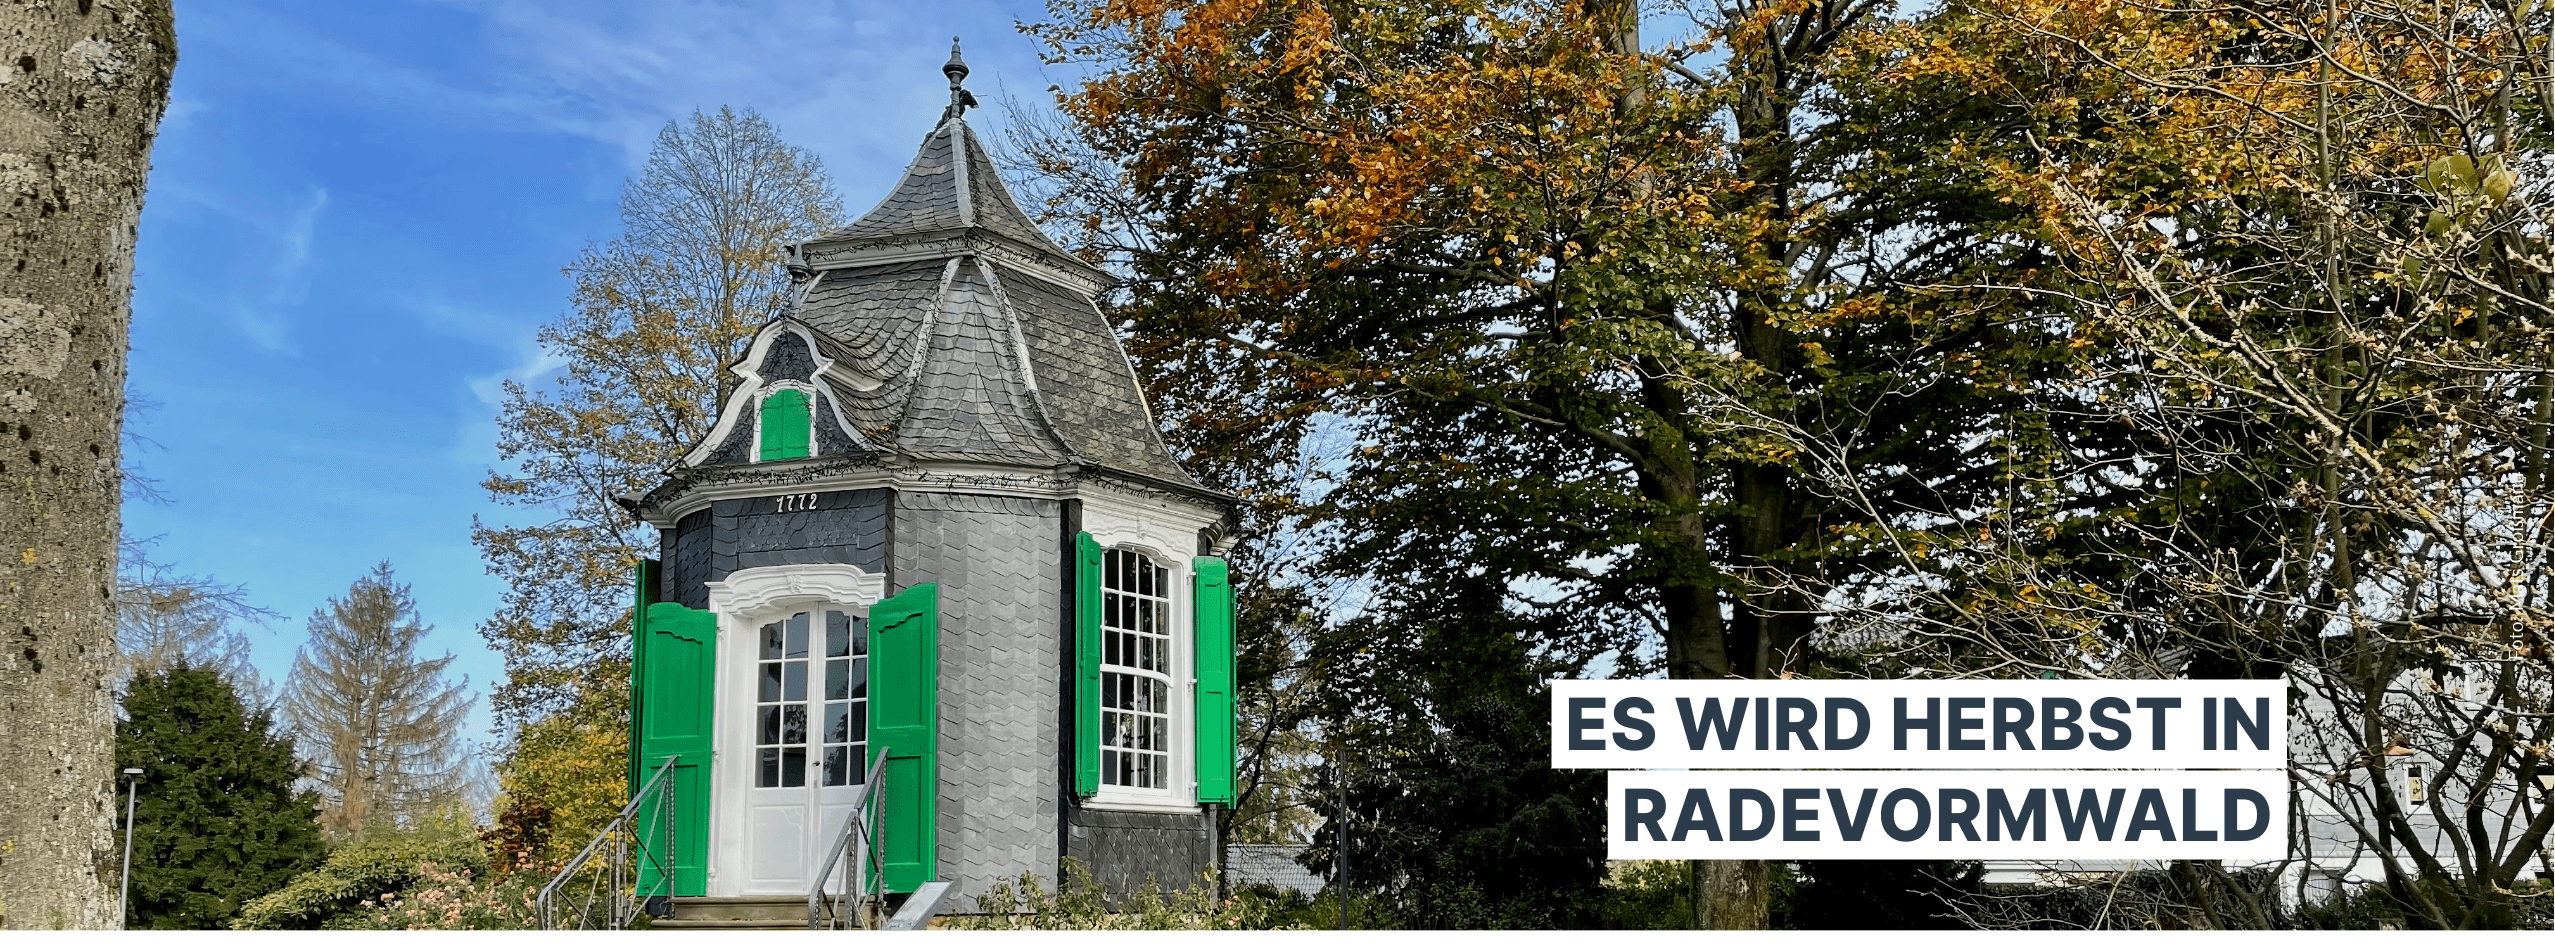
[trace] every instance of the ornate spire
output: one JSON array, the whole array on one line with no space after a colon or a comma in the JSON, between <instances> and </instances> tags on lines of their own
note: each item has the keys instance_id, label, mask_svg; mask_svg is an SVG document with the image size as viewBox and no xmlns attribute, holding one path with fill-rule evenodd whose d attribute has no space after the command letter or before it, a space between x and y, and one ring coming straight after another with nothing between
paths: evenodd
<instances>
[{"instance_id":1,"label":"ornate spire","mask_svg":"<svg viewBox=\"0 0 2555 945\"><path fill-rule=\"evenodd\" d=\"M950 81L951 103L944 112L943 121L961 117L966 108L977 106L978 102L963 86L963 81L970 71L960 55L959 38L954 36L950 58L941 69Z\"/></svg>"}]
</instances>

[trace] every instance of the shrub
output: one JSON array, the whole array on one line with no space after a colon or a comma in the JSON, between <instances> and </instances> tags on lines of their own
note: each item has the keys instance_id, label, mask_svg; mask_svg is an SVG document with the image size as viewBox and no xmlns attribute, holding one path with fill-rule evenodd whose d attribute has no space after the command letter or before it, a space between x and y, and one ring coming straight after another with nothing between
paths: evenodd
<instances>
[{"instance_id":1,"label":"shrub","mask_svg":"<svg viewBox=\"0 0 2555 945\"><path fill-rule=\"evenodd\" d=\"M1085 930L1104 929L1171 930L1245 929L1270 927L1252 924L1253 914L1248 909L1220 908L1241 903L1218 903L1210 891L1215 887L1211 873L1205 883L1166 897L1156 882L1150 880L1115 912L1110 908L1108 891L1077 859L1064 859L1065 877L1055 890L1048 891L1034 874L1024 873L1015 881L999 881L976 901L981 915L952 917L945 924L960 929L1008 929Z\"/></svg>"},{"instance_id":2,"label":"shrub","mask_svg":"<svg viewBox=\"0 0 2555 945\"><path fill-rule=\"evenodd\" d=\"M422 881L405 893L386 893L364 903L359 915L338 923L338 927L392 930L472 930L527 929L538 928L537 897L548 877L537 870L520 869L482 874L467 868L447 868L431 862L419 864Z\"/></svg>"},{"instance_id":3,"label":"shrub","mask_svg":"<svg viewBox=\"0 0 2555 945\"><path fill-rule=\"evenodd\" d=\"M504 870L525 856L539 862L560 862L574 855L615 817L627 801L629 770L628 687L598 686L583 690L578 699L564 710L523 727L497 769L502 794L496 806L495 855Z\"/></svg>"},{"instance_id":4,"label":"shrub","mask_svg":"<svg viewBox=\"0 0 2555 945\"><path fill-rule=\"evenodd\" d=\"M1611 860L1605 884L1605 897L1599 909L1602 927L1612 929L1686 929L1693 924L1691 863L1684 860Z\"/></svg>"},{"instance_id":5,"label":"shrub","mask_svg":"<svg viewBox=\"0 0 2555 945\"><path fill-rule=\"evenodd\" d=\"M250 902L233 925L240 929L305 929L369 927L364 903L388 903L429 881L428 867L476 874L486 871L489 857L475 830L461 811L455 808L411 828L374 827L339 847L316 869L296 877L280 890Z\"/></svg>"}]
</instances>

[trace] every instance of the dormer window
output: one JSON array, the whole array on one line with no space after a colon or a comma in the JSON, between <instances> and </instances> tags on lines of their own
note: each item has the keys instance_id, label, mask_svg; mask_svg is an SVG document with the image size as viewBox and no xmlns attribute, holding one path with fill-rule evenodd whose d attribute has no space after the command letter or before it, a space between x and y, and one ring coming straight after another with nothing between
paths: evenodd
<instances>
[{"instance_id":1,"label":"dormer window","mask_svg":"<svg viewBox=\"0 0 2555 945\"><path fill-rule=\"evenodd\" d=\"M759 415L759 440L758 461L768 461L809 457L812 424L808 393L792 388L784 388L764 394Z\"/></svg>"}]
</instances>

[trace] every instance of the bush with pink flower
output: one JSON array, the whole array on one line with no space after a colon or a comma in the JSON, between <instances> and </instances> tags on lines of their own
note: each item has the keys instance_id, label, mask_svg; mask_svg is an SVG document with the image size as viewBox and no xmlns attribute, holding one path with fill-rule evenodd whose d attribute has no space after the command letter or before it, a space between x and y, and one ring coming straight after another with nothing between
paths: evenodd
<instances>
[{"instance_id":1,"label":"bush with pink flower","mask_svg":"<svg viewBox=\"0 0 2555 945\"><path fill-rule=\"evenodd\" d=\"M404 893L386 893L364 904L359 920L340 927L399 930L460 930L525 929L539 927L534 903L548 874L538 869L516 869L503 872L480 871L464 866L448 867L434 863L420 863L420 882Z\"/></svg>"}]
</instances>

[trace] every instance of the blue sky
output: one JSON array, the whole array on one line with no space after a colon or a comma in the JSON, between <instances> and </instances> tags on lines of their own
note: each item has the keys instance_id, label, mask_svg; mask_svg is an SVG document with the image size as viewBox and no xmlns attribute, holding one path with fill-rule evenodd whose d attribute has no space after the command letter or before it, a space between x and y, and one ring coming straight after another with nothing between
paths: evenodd
<instances>
[{"instance_id":1,"label":"blue sky","mask_svg":"<svg viewBox=\"0 0 2555 945\"><path fill-rule=\"evenodd\" d=\"M500 522L526 520L487 501L477 484L492 464L497 384L506 377L537 381L554 369L533 343L536 328L563 312L569 287L559 270L584 246L616 235L616 195L660 126L697 108L752 107L823 161L855 215L883 196L947 100L940 66L952 34L966 37L971 87L989 103L1006 91L1034 104L1069 77L1044 70L1014 22L1041 16L1039 3L944 0L929 3L343 2L179 0L180 67L157 144L138 246L130 392L158 403L133 429L156 444L128 451L127 462L157 481L168 503L127 502L126 536L155 538L153 558L188 573L246 586L251 601L284 616L248 633L267 679L285 675L309 613L382 559L413 585L436 655L449 651L479 693L503 672L475 629L494 610L503 584L485 571L468 537L473 515ZM996 131L999 108L977 122ZM471 734L485 737L484 706Z\"/></svg>"}]
</instances>

